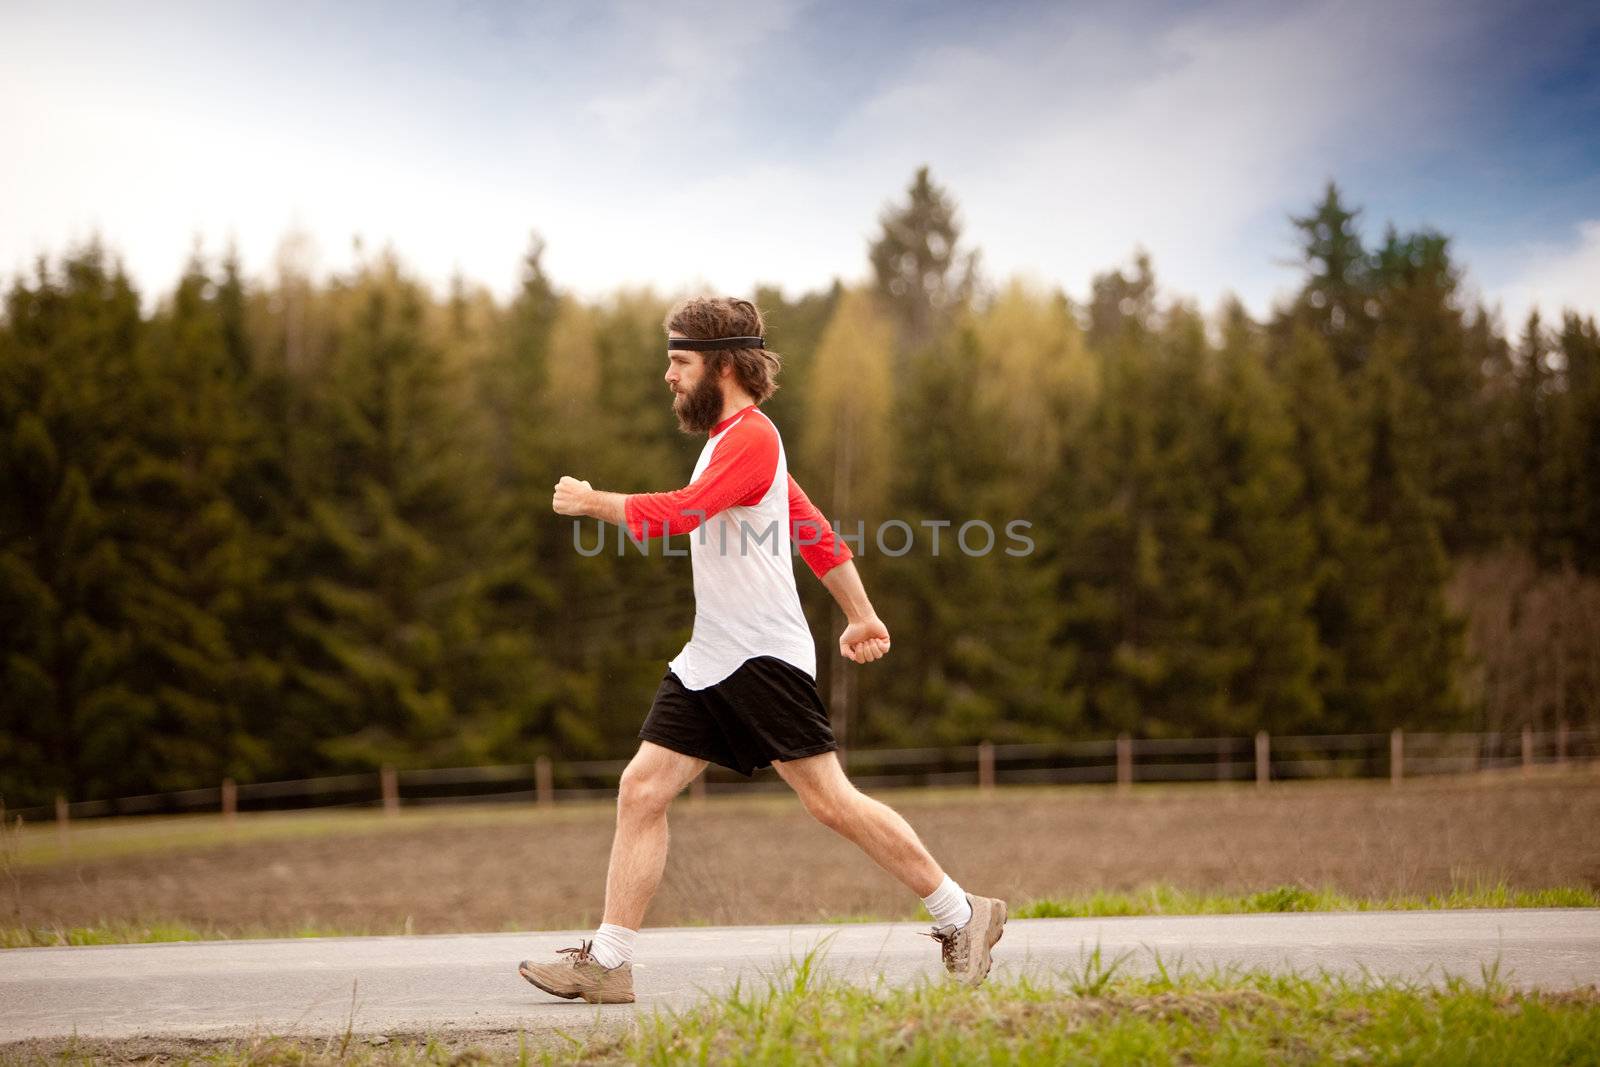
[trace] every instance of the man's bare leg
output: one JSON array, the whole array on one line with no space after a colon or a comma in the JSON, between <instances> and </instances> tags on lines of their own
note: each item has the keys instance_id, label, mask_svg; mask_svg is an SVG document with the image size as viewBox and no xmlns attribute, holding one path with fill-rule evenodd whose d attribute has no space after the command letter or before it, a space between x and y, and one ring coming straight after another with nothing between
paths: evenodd
<instances>
[{"instance_id":1,"label":"man's bare leg","mask_svg":"<svg viewBox=\"0 0 1600 1067\"><path fill-rule=\"evenodd\" d=\"M941 960L948 971L966 984L977 985L986 978L992 965L992 949L1002 935L1008 909L1002 899L969 895L942 870L903 817L886 805L859 792L847 778L833 751L815 756L773 764L781 777L795 789L811 815L863 849L874 861L918 895L934 919L933 937L941 944Z\"/></svg>"},{"instance_id":2,"label":"man's bare leg","mask_svg":"<svg viewBox=\"0 0 1600 1067\"><path fill-rule=\"evenodd\" d=\"M703 769L707 763L646 741L624 771L619 789L617 825L609 861L603 921L594 936L575 948L562 950L568 958L552 963L523 959L518 973L542 990L567 999L582 999L591 1003L632 1003L634 998L631 963L635 937L663 875L668 846L667 811L673 798Z\"/></svg>"},{"instance_id":3,"label":"man's bare leg","mask_svg":"<svg viewBox=\"0 0 1600 1067\"><path fill-rule=\"evenodd\" d=\"M608 867L603 922L635 930L641 927L647 908L662 879L669 846L667 813L672 800L706 767L706 761L690 757L645 740L623 773L619 789L617 822Z\"/></svg>"},{"instance_id":4,"label":"man's bare leg","mask_svg":"<svg viewBox=\"0 0 1600 1067\"><path fill-rule=\"evenodd\" d=\"M809 757L773 763L777 772L796 792L809 812L818 820L860 847L873 860L920 897L926 897L942 884L945 873L904 818L887 805L860 792L847 778L834 751Z\"/></svg>"}]
</instances>

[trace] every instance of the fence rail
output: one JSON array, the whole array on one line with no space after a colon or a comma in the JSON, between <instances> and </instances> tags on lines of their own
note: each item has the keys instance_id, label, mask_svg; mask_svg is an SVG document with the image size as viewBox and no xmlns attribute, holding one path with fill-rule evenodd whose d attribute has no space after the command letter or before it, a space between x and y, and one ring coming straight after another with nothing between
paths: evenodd
<instances>
[{"instance_id":1,"label":"fence rail","mask_svg":"<svg viewBox=\"0 0 1600 1067\"><path fill-rule=\"evenodd\" d=\"M1113 783L1125 790L1137 782L1253 781L1261 788L1276 780L1388 778L1396 788L1407 778L1498 770L1575 763L1600 764L1600 730L1562 727L1547 731L1464 733L1402 732L1305 736L1135 739L1128 737L1035 744L996 744L898 749L851 749L841 754L855 783L868 788L975 786L987 791L1004 784ZM286 781L238 783L121 798L72 801L59 795L54 805L10 810L8 815L32 822L53 818L64 827L70 820L114 816L219 812L230 818L240 811L380 807L392 813L405 806L491 801L545 805L613 795L627 760L555 762L543 757L531 764L452 768L394 769ZM787 788L767 776L750 781L714 766L689 786L693 795L771 791Z\"/></svg>"}]
</instances>

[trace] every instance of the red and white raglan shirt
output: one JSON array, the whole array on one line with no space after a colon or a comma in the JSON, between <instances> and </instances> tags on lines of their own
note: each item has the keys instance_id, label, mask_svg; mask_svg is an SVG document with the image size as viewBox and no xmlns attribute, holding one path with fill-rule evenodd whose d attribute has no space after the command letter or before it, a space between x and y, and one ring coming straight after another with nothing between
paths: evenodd
<instances>
[{"instance_id":1,"label":"red and white raglan shirt","mask_svg":"<svg viewBox=\"0 0 1600 1067\"><path fill-rule=\"evenodd\" d=\"M789 473L781 439L775 424L753 404L719 422L711 431L688 486L672 492L632 494L625 499L625 527L635 539L696 532L690 542L696 609L691 639L668 666L687 689L700 690L721 682L748 660L762 656L776 657L816 677L815 647L797 594L791 553L794 544L818 579L853 555Z\"/></svg>"}]
</instances>

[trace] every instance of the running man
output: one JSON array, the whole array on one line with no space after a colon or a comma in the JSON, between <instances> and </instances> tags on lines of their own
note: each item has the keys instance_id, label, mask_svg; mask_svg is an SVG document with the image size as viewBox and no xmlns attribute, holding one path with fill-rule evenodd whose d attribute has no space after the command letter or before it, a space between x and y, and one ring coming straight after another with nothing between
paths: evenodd
<instances>
[{"instance_id":1,"label":"running man","mask_svg":"<svg viewBox=\"0 0 1600 1067\"><path fill-rule=\"evenodd\" d=\"M852 842L920 897L932 916L944 966L961 981L977 986L986 977L1007 916L1005 901L967 894L939 866L901 814L854 788L838 761L836 740L815 683L816 651L795 588L791 541L840 606L849 622L839 641L840 655L857 663L875 662L890 651L890 636L867 597L850 551L791 476L777 426L757 407L775 391L780 358L765 348L763 319L755 305L743 299L696 297L677 304L665 319L669 363L665 375L681 430L709 436L687 487L675 491L626 495L595 490L585 481L563 476L554 489L553 508L560 515L592 517L621 525L636 539L689 533L696 610L691 639L670 664L638 736L642 743L621 777L616 830L609 861L602 923L594 934L553 962L522 961L518 971L530 982L555 996L595 1003L633 1003L632 960L637 933L663 875L669 840L667 814L670 803L711 761L745 775L772 765L816 819Z\"/></svg>"}]
</instances>

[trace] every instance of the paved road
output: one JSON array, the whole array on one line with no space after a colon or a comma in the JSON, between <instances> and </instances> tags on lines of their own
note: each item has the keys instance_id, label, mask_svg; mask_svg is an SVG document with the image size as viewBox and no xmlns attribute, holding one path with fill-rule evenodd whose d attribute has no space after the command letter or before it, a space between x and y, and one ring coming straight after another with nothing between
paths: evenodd
<instances>
[{"instance_id":1,"label":"paved road","mask_svg":"<svg viewBox=\"0 0 1600 1067\"><path fill-rule=\"evenodd\" d=\"M898 924L651 929L640 935L635 975L638 1004L603 1008L552 999L517 976L516 962L577 943L578 933L302 939L8 950L0 953L0 1042L56 1037L312 1035L343 1032L349 1023L361 1034L510 1029L586 1031L598 1022L623 1022L634 1010L686 1006L741 979L758 979L830 937L824 968L858 982L880 974L896 984L940 973L935 942L918 934L925 925ZM1437 981L1447 974L1480 980L1481 966L1499 960L1501 977L1519 986L1568 987L1600 982L1600 910L1555 909L1072 919L1012 921L996 951L996 974L1040 974L1080 965L1097 944L1106 960L1127 952L1124 968L1149 973L1157 962L1205 968L1217 965L1376 974Z\"/></svg>"}]
</instances>

